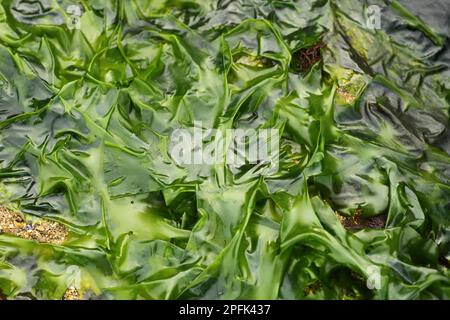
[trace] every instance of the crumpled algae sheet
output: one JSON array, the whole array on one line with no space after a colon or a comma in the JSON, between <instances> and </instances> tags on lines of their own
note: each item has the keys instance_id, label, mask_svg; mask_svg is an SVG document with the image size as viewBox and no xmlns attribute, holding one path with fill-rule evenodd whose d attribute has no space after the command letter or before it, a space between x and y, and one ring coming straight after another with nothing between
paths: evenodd
<instances>
[{"instance_id":1,"label":"crumpled algae sheet","mask_svg":"<svg viewBox=\"0 0 450 320\"><path fill-rule=\"evenodd\" d=\"M238 1L64 0L0 0L0 195L2 211L19 217L22 233L34 227L22 221L56 223L67 229L64 242L41 241L3 230L0 234L0 296L4 299L61 299L69 295L88 299L450 299L450 151L449 116L450 94L449 7L447 1L315 0L283 1L243 0ZM279 166L275 173L255 164L232 168L226 164L180 165L168 153L170 133L177 128L191 128L197 120L207 129L276 128L280 131Z\"/></svg>"}]
</instances>

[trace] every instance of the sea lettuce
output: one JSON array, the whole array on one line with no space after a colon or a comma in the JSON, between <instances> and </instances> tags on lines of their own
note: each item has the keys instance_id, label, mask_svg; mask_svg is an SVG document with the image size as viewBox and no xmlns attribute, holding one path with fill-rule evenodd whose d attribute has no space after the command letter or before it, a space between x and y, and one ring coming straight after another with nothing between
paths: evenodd
<instances>
[{"instance_id":1,"label":"sea lettuce","mask_svg":"<svg viewBox=\"0 0 450 320\"><path fill-rule=\"evenodd\" d=\"M309 0L287 1L251 0L222 1L204 0L98 0L86 1L52 0L0 0L0 205L29 218L55 221L66 226L70 236L61 244L38 242L0 231L0 299L63 299L77 270L79 298L92 299L450 299L450 148L449 117L450 95L449 7L445 0L429 2L394 0ZM275 172L258 165L231 167L227 163L181 165L169 154L170 134L178 128L192 129L200 120L204 129L274 128L280 131L279 166ZM378 29L368 26L373 8L379 8L381 23ZM376 217L383 225L362 224ZM378 284L371 286L375 270Z\"/></svg>"}]
</instances>

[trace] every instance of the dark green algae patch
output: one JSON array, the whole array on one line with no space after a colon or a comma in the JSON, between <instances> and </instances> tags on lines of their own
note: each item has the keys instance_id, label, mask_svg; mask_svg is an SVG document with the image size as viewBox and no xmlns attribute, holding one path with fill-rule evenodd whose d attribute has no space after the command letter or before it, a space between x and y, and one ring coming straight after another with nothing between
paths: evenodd
<instances>
[{"instance_id":1,"label":"dark green algae patch","mask_svg":"<svg viewBox=\"0 0 450 320\"><path fill-rule=\"evenodd\" d=\"M450 93L449 8L445 1L394 1L307 0L299 1L91 1L87 2L2 0L0 4L0 203L28 218L54 220L68 228L68 238L58 243L42 243L6 232L0 233L0 299L241 299L449 299L450 293L448 266L450 255L450 162L449 113ZM173 129L193 127L194 121L202 121L205 128L276 128L280 130L280 164L277 172L267 173L262 167L247 166L232 169L225 165L178 166L168 154L168 140ZM380 29L368 27L369 7L376 4L381 14ZM377 286L367 285L377 269ZM78 5L80 15L75 16L69 6Z\"/></svg>"}]
</instances>

